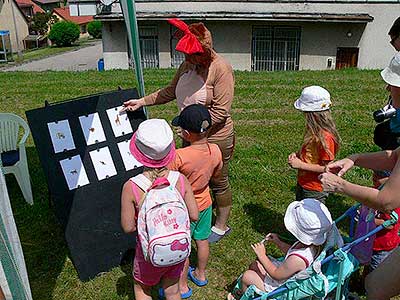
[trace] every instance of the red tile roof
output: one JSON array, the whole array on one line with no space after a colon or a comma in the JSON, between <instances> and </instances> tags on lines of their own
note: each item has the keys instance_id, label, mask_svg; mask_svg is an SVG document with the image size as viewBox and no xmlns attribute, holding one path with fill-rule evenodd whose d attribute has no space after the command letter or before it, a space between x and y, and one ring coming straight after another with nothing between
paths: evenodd
<instances>
[{"instance_id":1,"label":"red tile roof","mask_svg":"<svg viewBox=\"0 0 400 300\"><path fill-rule=\"evenodd\" d=\"M69 7L65 7L61 8L55 8L53 9L53 13L57 14L59 17L66 21L70 21L79 25L85 24L90 22L93 21L93 16L71 16L70 13Z\"/></svg>"},{"instance_id":2,"label":"red tile roof","mask_svg":"<svg viewBox=\"0 0 400 300\"><path fill-rule=\"evenodd\" d=\"M33 6L33 13L38 13L38 12L42 13L46 12L43 9L31 0L16 0L17 3L19 7L29 7Z\"/></svg>"}]
</instances>

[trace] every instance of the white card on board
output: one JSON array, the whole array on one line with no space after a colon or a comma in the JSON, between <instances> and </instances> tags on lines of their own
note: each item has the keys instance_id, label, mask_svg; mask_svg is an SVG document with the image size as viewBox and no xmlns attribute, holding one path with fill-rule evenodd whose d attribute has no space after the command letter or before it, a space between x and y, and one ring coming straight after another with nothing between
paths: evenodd
<instances>
[{"instance_id":1,"label":"white card on board","mask_svg":"<svg viewBox=\"0 0 400 300\"><path fill-rule=\"evenodd\" d=\"M68 120L60 120L62 121L52 122L47 124L51 139L55 153L71 150L75 149L75 146Z\"/></svg>"},{"instance_id":2,"label":"white card on board","mask_svg":"<svg viewBox=\"0 0 400 300\"><path fill-rule=\"evenodd\" d=\"M120 112L123 107L124 106L120 106L118 107L117 107L106 110L107 114L113 130L115 137L117 137L125 135L133 132L133 130L131 124L127 115L126 111L122 112Z\"/></svg>"},{"instance_id":3,"label":"white card on board","mask_svg":"<svg viewBox=\"0 0 400 300\"><path fill-rule=\"evenodd\" d=\"M117 174L110 152L108 147L104 147L99 149L89 152L92 162L93 163L98 180L102 180L106 178L108 178Z\"/></svg>"},{"instance_id":4,"label":"white card on board","mask_svg":"<svg viewBox=\"0 0 400 300\"><path fill-rule=\"evenodd\" d=\"M131 141L127 140L126 141L118 143L118 146L126 171L133 170L131 169L137 168L142 166L142 164L136 160L129 150L129 146L130 142Z\"/></svg>"},{"instance_id":5,"label":"white card on board","mask_svg":"<svg viewBox=\"0 0 400 300\"><path fill-rule=\"evenodd\" d=\"M80 116L79 119L85 138L86 142L87 145L91 145L97 143L105 141L106 139L103 128L101 123L100 118L98 113L94 113L86 116Z\"/></svg>"},{"instance_id":6,"label":"white card on board","mask_svg":"<svg viewBox=\"0 0 400 300\"><path fill-rule=\"evenodd\" d=\"M78 188L85 185L89 184L89 180L88 178L80 156L78 155L65 159L60 161L61 166L67 183L70 190Z\"/></svg>"}]
</instances>

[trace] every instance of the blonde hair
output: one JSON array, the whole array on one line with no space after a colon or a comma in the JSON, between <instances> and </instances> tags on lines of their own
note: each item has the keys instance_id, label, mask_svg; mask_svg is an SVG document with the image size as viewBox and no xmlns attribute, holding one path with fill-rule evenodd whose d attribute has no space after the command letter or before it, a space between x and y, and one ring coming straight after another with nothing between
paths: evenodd
<instances>
[{"instance_id":1,"label":"blonde hair","mask_svg":"<svg viewBox=\"0 0 400 300\"><path fill-rule=\"evenodd\" d=\"M339 148L340 141L340 137L337 130L329 109L324 111L316 112L304 112L306 121L306 130L304 135L303 146L313 142L322 145L323 149L330 155L335 155L328 148L324 136L324 130L332 134L335 142Z\"/></svg>"},{"instance_id":2,"label":"blonde hair","mask_svg":"<svg viewBox=\"0 0 400 300\"><path fill-rule=\"evenodd\" d=\"M144 173L145 171L148 176L148 179L152 182L156 179L160 177L163 177L165 172L166 171L168 170L166 166L163 167L159 168L156 168L144 167Z\"/></svg>"}]
</instances>

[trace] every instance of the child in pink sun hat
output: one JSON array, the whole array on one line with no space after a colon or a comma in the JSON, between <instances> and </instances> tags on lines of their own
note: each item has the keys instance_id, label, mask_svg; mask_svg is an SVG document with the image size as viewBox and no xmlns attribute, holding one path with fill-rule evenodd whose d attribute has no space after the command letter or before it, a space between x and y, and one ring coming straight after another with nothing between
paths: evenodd
<instances>
[{"instance_id":1,"label":"child in pink sun hat","mask_svg":"<svg viewBox=\"0 0 400 300\"><path fill-rule=\"evenodd\" d=\"M175 146L172 131L170 127L166 121L161 119L150 119L141 123L131 139L130 146L131 153L136 160L143 164L144 168L143 173L132 178L124 184L121 197L121 225L125 233L131 233L137 230L137 225L139 225L138 236L140 236L141 225L137 224L138 218L142 220L140 213L142 213L141 209L145 202L150 200L146 197L152 190L167 187L170 191L172 185L178 193L179 192L186 206L189 217L191 221L196 221L198 217L198 208L190 185L186 177L178 172L170 171L165 167L175 158ZM169 300L181 299L179 288L179 279L184 266L184 261L174 265L162 267L154 265L142 249L143 240L137 237L133 270L135 299L140 300L144 300L151 299L151 289L160 283L164 290L166 298ZM153 222L148 222L148 224L142 224L145 228L153 226Z\"/></svg>"}]
</instances>

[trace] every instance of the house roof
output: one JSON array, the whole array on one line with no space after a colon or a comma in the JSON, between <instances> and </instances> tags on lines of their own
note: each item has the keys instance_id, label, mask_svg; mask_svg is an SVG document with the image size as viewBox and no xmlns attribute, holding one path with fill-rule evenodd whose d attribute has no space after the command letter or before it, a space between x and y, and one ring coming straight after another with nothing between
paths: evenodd
<instances>
[{"instance_id":1,"label":"house roof","mask_svg":"<svg viewBox=\"0 0 400 300\"><path fill-rule=\"evenodd\" d=\"M33 7L33 13L39 13L37 12L44 13L45 11L43 9L31 0L16 0L17 3L19 7L23 8L24 7Z\"/></svg>"},{"instance_id":2,"label":"house roof","mask_svg":"<svg viewBox=\"0 0 400 300\"><path fill-rule=\"evenodd\" d=\"M176 17L184 20L187 19L210 20L251 20L274 21L291 21L314 22L334 22L357 23L365 23L373 21L374 18L368 14L336 13L307 13L287 12L283 13L279 12L259 12L255 13L251 12L234 12L217 11L213 12L137 12L137 20L164 20ZM108 21L119 20L123 20L123 16L122 13L114 13L112 14L98 15L94 18L101 20Z\"/></svg>"},{"instance_id":3,"label":"house roof","mask_svg":"<svg viewBox=\"0 0 400 300\"><path fill-rule=\"evenodd\" d=\"M93 21L93 16L71 16L70 13L69 7L65 7L61 8L55 8L53 9L53 13L57 14L60 18L66 21L70 21L79 25L85 24L90 22Z\"/></svg>"},{"instance_id":4,"label":"house roof","mask_svg":"<svg viewBox=\"0 0 400 300\"><path fill-rule=\"evenodd\" d=\"M55 3L59 3L62 1L58 0L35 0L35 2L37 2L43 5L48 4Z\"/></svg>"}]
</instances>

